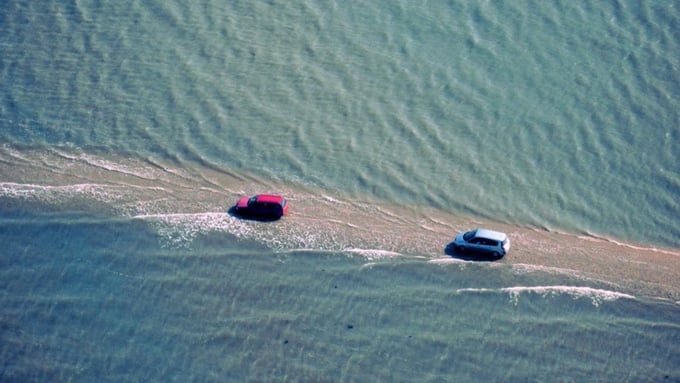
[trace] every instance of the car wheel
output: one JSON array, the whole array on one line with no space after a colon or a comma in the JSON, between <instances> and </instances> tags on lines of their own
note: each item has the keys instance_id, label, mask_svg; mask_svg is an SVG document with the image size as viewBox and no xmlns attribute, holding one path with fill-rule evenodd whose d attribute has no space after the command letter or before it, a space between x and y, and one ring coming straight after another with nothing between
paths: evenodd
<instances>
[{"instance_id":1,"label":"car wheel","mask_svg":"<svg viewBox=\"0 0 680 383\"><path fill-rule=\"evenodd\" d=\"M457 246L456 251L457 251L461 253L465 252L466 249L465 246Z\"/></svg>"},{"instance_id":2,"label":"car wheel","mask_svg":"<svg viewBox=\"0 0 680 383\"><path fill-rule=\"evenodd\" d=\"M492 256L497 259L501 257L500 253L498 252L494 252L493 251Z\"/></svg>"}]
</instances>

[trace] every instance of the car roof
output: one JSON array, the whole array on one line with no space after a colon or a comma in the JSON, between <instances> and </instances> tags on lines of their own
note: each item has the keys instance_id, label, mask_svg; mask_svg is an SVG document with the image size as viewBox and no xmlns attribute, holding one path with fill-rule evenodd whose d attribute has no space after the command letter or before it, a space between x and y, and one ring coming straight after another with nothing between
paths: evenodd
<instances>
[{"instance_id":1,"label":"car roof","mask_svg":"<svg viewBox=\"0 0 680 383\"><path fill-rule=\"evenodd\" d=\"M476 230L476 237L481 237L494 240L500 241L504 241L508 237L504 233L492 230L480 228Z\"/></svg>"},{"instance_id":2,"label":"car roof","mask_svg":"<svg viewBox=\"0 0 680 383\"><path fill-rule=\"evenodd\" d=\"M282 203L284 199L282 196L278 195L265 194L261 194L256 196L256 200L257 202L266 203L276 203L280 204Z\"/></svg>"}]
</instances>

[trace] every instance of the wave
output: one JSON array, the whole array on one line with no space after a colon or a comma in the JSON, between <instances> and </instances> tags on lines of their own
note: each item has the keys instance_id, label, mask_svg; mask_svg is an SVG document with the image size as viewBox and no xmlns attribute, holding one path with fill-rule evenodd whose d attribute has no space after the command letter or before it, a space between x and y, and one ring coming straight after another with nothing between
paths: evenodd
<instances>
[{"instance_id":1,"label":"wave","mask_svg":"<svg viewBox=\"0 0 680 383\"><path fill-rule=\"evenodd\" d=\"M438 264L463 264L471 262L463 259L452 257L441 257L439 258L430 259L427 263Z\"/></svg>"},{"instance_id":2,"label":"wave","mask_svg":"<svg viewBox=\"0 0 680 383\"><path fill-rule=\"evenodd\" d=\"M195 240L198 235L213 232L225 232L240 238L250 236L253 232L252 227L244 221L235 218L224 212L208 212L204 213L181 213L159 214L143 214L134 216L131 218L147 221L152 225L158 234L163 240L163 245L167 247L187 247Z\"/></svg>"},{"instance_id":3,"label":"wave","mask_svg":"<svg viewBox=\"0 0 680 383\"><path fill-rule=\"evenodd\" d=\"M563 233L451 214L440 209L345 195L341 193L261 179L236 170L217 172L194 165L185 169L157 160L153 163L139 158L125 158L115 155L100 158L90 153L69 153L64 150L19 150L0 145L0 197L4 206L12 209L16 202L66 208L104 209L118 218L144 220L158 234L161 245L167 247L188 247L200 236L222 233L256 243L277 252L314 251L356 255L371 260L405 257L419 257L434 265L456 264L462 269L477 264L486 268L508 268L516 274L539 272L553 275L557 284L586 283L624 289L632 288L644 295L664 296L677 302L678 295L675 252L647 252L648 248L626 247L574 233ZM503 261L480 264L445 256L445 249L455 232L468 227L483 226L489 224L507 232L513 240L513 251ZM291 213L279 221L266 223L239 219L226 212L239 196L253 194L271 190L280 191L291 203Z\"/></svg>"},{"instance_id":4,"label":"wave","mask_svg":"<svg viewBox=\"0 0 680 383\"><path fill-rule=\"evenodd\" d=\"M62 151L55 150L56 155L64 159L74 161L80 161L95 168L101 169L115 173L119 173L125 175L132 176L147 180L153 180L158 178L159 169L156 169L149 166L126 166L120 163L100 158L84 153L80 153L76 155L72 155ZM168 171L164 169L163 172Z\"/></svg>"},{"instance_id":5,"label":"wave","mask_svg":"<svg viewBox=\"0 0 680 383\"><path fill-rule=\"evenodd\" d=\"M260 222L240 219L225 212L204 212L197 213L138 214L131 218L146 221L150 223L162 239L165 246L178 247L188 247L199 235L203 235L213 232L224 232L239 238L254 240L277 252L289 253L294 252L327 252L358 255L369 260L389 259L404 256L399 252L376 248L363 248L342 246L352 242L342 238L334 238L323 231L315 232L303 225L297 225L281 221L275 222Z\"/></svg>"},{"instance_id":6,"label":"wave","mask_svg":"<svg viewBox=\"0 0 680 383\"><path fill-rule=\"evenodd\" d=\"M41 202L62 203L64 197L84 197L95 200L105 202L111 202L119 199L119 194L110 190L114 187L110 185L88 183L64 185L50 185L28 184L8 182L0 182L0 197L14 198L28 200L33 200Z\"/></svg>"},{"instance_id":7,"label":"wave","mask_svg":"<svg viewBox=\"0 0 680 383\"><path fill-rule=\"evenodd\" d=\"M348 248L343 250L343 252L348 253L357 254L362 256L370 260L388 258L392 258L402 256L400 253L391 251L376 249L366 249L352 248Z\"/></svg>"},{"instance_id":8,"label":"wave","mask_svg":"<svg viewBox=\"0 0 680 383\"><path fill-rule=\"evenodd\" d=\"M588 235L578 236L578 238L583 240L595 242L603 242L612 244L628 248L634 250L646 251L676 256L680 256L680 252L674 251L667 249L662 249L657 247L649 246L641 246L628 243L611 238L600 236L594 234L588 233Z\"/></svg>"},{"instance_id":9,"label":"wave","mask_svg":"<svg viewBox=\"0 0 680 383\"><path fill-rule=\"evenodd\" d=\"M576 299L585 298L590 299L594 306L598 306L607 301L614 301L620 299L637 299L633 295L609 290L599 289L583 286L574 286L555 285L551 286L520 286L500 288L464 288L455 290L457 294L473 293L476 294L492 294L505 293L509 294L511 301L516 305L518 304L520 295L525 294L537 294L544 298L562 295L567 295Z\"/></svg>"}]
</instances>

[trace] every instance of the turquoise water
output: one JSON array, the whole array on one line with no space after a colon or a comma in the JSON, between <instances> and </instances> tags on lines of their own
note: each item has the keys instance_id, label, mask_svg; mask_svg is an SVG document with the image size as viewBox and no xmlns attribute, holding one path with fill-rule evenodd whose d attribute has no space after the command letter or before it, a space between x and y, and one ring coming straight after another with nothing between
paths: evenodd
<instances>
[{"instance_id":1,"label":"turquoise water","mask_svg":"<svg viewBox=\"0 0 680 383\"><path fill-rule=\"evenodd\" d=\"M213 381L519 381L679 381L680 223L678 158L680 94L678 30L680 11L673 2L536 3L452 2L446 1L345 3L260 1L180 3L52 2L4 4L0 21L0 226L2 274L0 285L0 381L174 380ZM457 231L483 225L508 232L514 247L500 262L469 262L446 254L445 248ZM289 197L292 213L279 222L241 221L225 213L240 195L277 191Z\"/></svg>"},{"instance_id":2,"label":"turquoise water","mask_svg":"<svg viewBox=\"0 0 680 383\"><path fill-rule=\"evenodd\" d=\"M319 381L543 381L555 379L569 381L677 381L679 333L677 303L652 301L609 290L606 284L584 286L581 279L560 274L523 274L506 267L472 263L434 263L404 258L368 261L360 255L317 251L271 252L256 243L223 234L204 235L189 248L159 248L153 228L140 221L77 214L23 213L4 217L1 231L6 242L3 259L2 360L4 381Z\"/></svg>"}]
</instances>

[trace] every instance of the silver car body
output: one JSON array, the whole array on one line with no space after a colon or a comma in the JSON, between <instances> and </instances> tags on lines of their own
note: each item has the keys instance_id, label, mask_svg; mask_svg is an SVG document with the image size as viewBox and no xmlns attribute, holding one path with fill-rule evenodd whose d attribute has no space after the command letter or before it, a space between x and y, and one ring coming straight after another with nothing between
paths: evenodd
<instances>
[{"instance_id":1,"label":"silver car body","mask_svg":"<svg viewBox=\"0 0 680 383\"><path fill-rule=\"evenodd\" d=\"M466 232L462 232L457 235L454 241L454 245L456 250L461 252L465 251L480 252L491 254L496 257L500 257L506 255L510 248L510 241L506 234L504 233L487 229L478 228L474 230Z\"/></svg>"}]
</instances>

